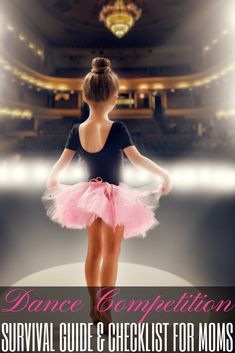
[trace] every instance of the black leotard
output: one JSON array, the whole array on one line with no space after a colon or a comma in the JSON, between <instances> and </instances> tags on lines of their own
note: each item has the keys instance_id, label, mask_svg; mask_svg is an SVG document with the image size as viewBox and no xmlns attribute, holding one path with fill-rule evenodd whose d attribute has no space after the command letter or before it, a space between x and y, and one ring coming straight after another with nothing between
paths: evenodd
<instances>
[{"instance_id":1,"label":"black leotard","mask_svg":"<svg viewBox=\"0 0 235 353\"><path fill-rule=\"evenodd\" d=\"M79 123L73 125L72 129L71 129L64 147L78 152L81 157L85 162L87 166L89 175L88 180L91 180L92 178L101 177L103 181L106 181L112 184L118 185L122 177L121 173L122 169L123 154L122 149L129 146L134 145L132 138L126 126L123 122L119 121L113 121L110 131L103 148L97 152L89 152L83 149L80 141L78 129L79 127Z\"/></svg>"}]
</instances>

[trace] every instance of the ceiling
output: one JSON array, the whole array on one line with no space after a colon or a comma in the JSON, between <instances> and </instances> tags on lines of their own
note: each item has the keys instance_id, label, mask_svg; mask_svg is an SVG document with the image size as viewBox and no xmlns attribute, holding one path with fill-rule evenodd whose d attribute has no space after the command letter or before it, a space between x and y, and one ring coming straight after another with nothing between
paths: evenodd
<instances>
[{"instance_id":1,"label":"ceiling","mask_svg":"<svg viewBox=\"0 0 235 353\"><path fill-rule=\"evenodd\" d=\"M86 48L111 48L151 46L158 46L167 43L175 43L186 44L197 38L200 29L207 24L211 15L222 4L223 0L135 0L135 3L141 7L143 12L141 17L127 35L120 39L117 38L106 29L103 23L99 22L98 14L101 7L109 1L105 0L12 0L12 2L32 23L44 36L52 45L61 47L68 46L74 46Z\"/></svg>"}]
</instances>

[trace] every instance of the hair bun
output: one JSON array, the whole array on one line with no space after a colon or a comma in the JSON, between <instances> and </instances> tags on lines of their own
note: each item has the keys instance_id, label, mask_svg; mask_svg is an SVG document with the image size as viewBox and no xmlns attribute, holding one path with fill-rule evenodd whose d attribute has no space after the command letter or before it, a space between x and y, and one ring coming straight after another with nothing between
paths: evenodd
<instances>
[{"instance_id":1,"label":"hair bun","mask_svg":"<svg viewBox=\"0 0 235 353\"><path fill-rule=\"evenodd\" d=\"M97 57L93 59L92 63L92 67L91 71L92 73L101 74L110 73L112 71L111 67L111 63L109 59L100 57Z\"/></svg>"}]
</instances>

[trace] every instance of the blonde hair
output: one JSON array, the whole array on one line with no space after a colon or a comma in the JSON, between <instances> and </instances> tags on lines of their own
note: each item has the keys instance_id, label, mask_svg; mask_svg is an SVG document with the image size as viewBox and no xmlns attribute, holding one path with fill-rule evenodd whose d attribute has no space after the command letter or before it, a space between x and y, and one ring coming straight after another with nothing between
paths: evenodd
<instances>
[{"instance_id":1,"label":"blonde hair","mask_svg":"<svg viewBox=\"0 0 235 353\"><path fill-rule=\"evenodd\" d=\"M92 60L92 66L91 70L85 77L83 81L82 87L83 93L86 99L95 102L103 102L107 100L119 90L119 81L117 75L112 71L111 64L110 60L107 58L97 57Z\"/></svg>"}]
</instances>

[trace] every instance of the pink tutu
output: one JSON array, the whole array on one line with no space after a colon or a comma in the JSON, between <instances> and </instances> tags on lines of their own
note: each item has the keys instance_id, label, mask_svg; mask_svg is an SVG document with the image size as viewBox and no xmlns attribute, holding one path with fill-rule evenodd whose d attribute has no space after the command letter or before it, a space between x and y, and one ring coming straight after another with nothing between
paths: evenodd
<instances>
[{"instance_id":1,"label":"pink tutu","mask_svg":"<svg viewBox=\"0 0 235 353\"><path fill-rule=\"evenodd\" d=\"M159 206L159 200L161 195L162 181L154 186L136 188L135 189L123 183L116 185L104 182L98 177L90 181L80 182L73 185L66 185L60 184L54 191L46 190L42 197L43 203L47 210L47 214L51 220L59 224L63 227L74 229L82 229L89 225L99 216L103 221L114 229L118 225L124 225L124 237L125 239L137 236L144 238L148 230L159 224L159 221L155 218L155 214L154 210Z\"/></svg>"}]
</instances>

